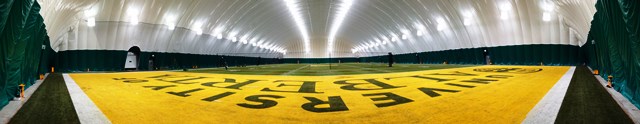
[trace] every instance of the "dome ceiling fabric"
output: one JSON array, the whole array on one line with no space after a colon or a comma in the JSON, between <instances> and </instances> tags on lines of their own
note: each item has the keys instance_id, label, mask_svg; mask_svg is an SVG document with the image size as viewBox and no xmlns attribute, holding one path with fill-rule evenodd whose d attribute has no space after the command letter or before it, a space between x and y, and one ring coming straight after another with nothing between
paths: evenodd
<instances>
[{"instance_id":1,"label":"dome ceiling fabric","mask_svg":"<svg viewBox=\"0 0 640 124\"><path fill-rule=\"evenodd\" d=\"M133 46L138 46L144 51L204 54L248 53L282 54L288 58L346 57L380 55L388 52L405 53L467 48L489 47L528 44L550 44L583 45L595 10L595 0L38 0L42 5L42 12L53 49L58 51L71 50L126 50ZM329 42L333 29L335 33L333 42Z\"/></svg>"}]
</instances>

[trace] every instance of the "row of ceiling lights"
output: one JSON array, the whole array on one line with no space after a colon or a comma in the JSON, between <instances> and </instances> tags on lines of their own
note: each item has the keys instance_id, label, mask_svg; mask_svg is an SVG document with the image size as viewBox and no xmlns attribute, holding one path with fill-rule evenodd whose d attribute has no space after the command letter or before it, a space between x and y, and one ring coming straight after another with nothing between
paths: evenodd
<instances>
[{"instance_id":1,"label":"row of ceiling lights","mask_svg":"<svg viewBox=\"0 0 640 124\"><path fill-rule=\"evenodd\" d=\"M285 3L298 28L303 38L304 44L304 49L305 53L310 53L310 42L308 33L305 22L302 17L303 13L301 7L300 9L299 1L293 0L283 0ZM334 19L333 22L332 26L329 33L328 40L328 44L327 49L330 54L333 50L333 48L335 40L335 36L337 32L340 27L353 3L354 0L342 0L341 4L339 4L338 10Z\"/></svg>"},{"instance_id":2,"label":"row of ceiling lights","mask_svg":"<svg viewBox=\"0 0 640 124\"><path fill-rule=\"evenodd\" d=\"M383 41L378 38L374 38L374 40L370 40L368 43L366 42L351 49L352 53L358 52L389 43L388 37L382 36ZM543 0L541 6L543 13L542 20L546 22L551 21L551 13L554 9L554 6L547 1ZM499 5L500 15L500 20L508 20L510 15L512 11L511 12L512 6L508 3L503 3ZM473 22L474 11L466 11L462 12L463 20L463 24L466 26L470 26ZM447 24L443 18L440 17L436 19L437 25L437 30L442 31L448 28ZM426 28L419 24L415 24L417 29L416 34L418 36L422 36L426 32ZM411 33L407 30L402 30L402 34L401 36L402 40L407 40ZM396 34L391 33L391 42L395 42L399 40Z\"/></svg>"},{"instance_id":3,"label":"row of ceiling lights","mask_svg":"<svg viewBox=\"0 0 640 124\"><path fill-rule=\"evenodd\" d=\"M302 17L301 7L293 0L283 0L285 3L299 30L303 38L304 48L304 52L306 53L310 53L310 40L307 28Z\"/></svg>"},{"instance_id":4,"label":"row of ceiling lights","mask_svg":"<svg viewBox=\"0 0 640 124\"><path fill-rule=\"evenodd\" d=\"M333 51L336 33L337 33L343 22L353 3L353 0L343 0L342 3L339 4L337 12L335 17L333 21L332 27L331 27L328 39L328 45L327 47L328 53L332 53Z\"/></svg>"},{"instance_id":5,"label":"row of ceiling lights","mask_svg":"<svg viewBox=\"0 0 640 124\"><path fill-rule=\"evenodd\" d=\"M257 41L256 37L249 41L247 36L242 37L239 39L231 33L229 33L229 37L225 38L233 42L239 42L243 44L249 44L255 47L259 47L260 48L285 54L287 53L287 50L280 47L275 46L274 44L270 44L263 41ZM127 12L127 16L131 25L136 25L139 23L138 16L139 11L134 8L130 8ZM87 27L95 27L95 16L97 15L97 11L94 9L90 9L85 12L85 16L89 18L87 18ZM175 17L171 16L166 18L165 24L169 30L174 30L176 26L175 25ZM192 29L197 35L201 35L203 32L202 27L202 23L195 23L192 28ZM223 39L222 28L216 28L214 31L215 35L218 40Z\"/></svg>"}]
</instances>

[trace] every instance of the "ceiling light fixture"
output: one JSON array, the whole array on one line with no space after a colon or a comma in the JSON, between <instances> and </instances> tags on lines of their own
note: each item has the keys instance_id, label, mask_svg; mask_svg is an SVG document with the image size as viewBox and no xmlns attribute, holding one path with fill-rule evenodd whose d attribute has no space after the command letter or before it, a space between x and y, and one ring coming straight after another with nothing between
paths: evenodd
<instances>
[{"instance_id":1,"label":"ceiling light fixture","mask_svg":"<svg viewBox=\"0 0 640 124\"><path fill-rule=\"evenodd\" d=\"M541 6L541 7L543 11L542 19L546 22L551 21L551 12L553 12L554 8L553 4L552 4L547 1L542 1Z\"/></svg>"},{"instance_id":2,"label":"ceiling light fixture","mask_svg":"<svg viewBox=\"0 0 640 124\"><path fill-rule=\"evenodd\" d=\"M438 31L441 31L447 28L447 25L444 19L443 18L439 18L435 21L438 23L437 28Z\"/></svg>"},{"instance_id":3,"label":"ceiling light fixture","mask_svg":"<svg viewBox=\"0 0 640 124\"><path fill-rule=\"evenodd\" d=\"M551 20L551 17L549 12L544 12L542 17L543 21L547 22Z\"/></svg>"},{"instance_id":4,"label":"ceiling light fixture","mask_svg":"<svg viewBox=\"0 0 640 124\"><path fill-rule=\"evenodd\" d=\"M297 4L295 0L283 0L285 3L299 30L302 36L304 44L304 49L305 53L309 53L310 51L309 43L310 41L308 34L308 33L305 22L302 18L302 12L300 12L301 10Z\"/></svg>"},{"instance_id":5,"label":"ceiling light fixture","mask_svg":"<svg viewBox=\"0 0 640 124\"><path fill-rule=\"evenodd\" d=\"M223 37L223 35L221 34L217 34L217 39L222 39Z\"/></svg>"},{"instance_id":6,"label":"ceiling light fixture","mask_svg":"<svg viewBox=\"0 0 640 124\"><path fill-rule=\"evenodd\" d=\"M169 30L174 30L175 28L175 24L173 23L168 23L167 25Z\"/></svg>"},{"instance_id":7,"label":"ceiling light fixture","mask_svg":"<svg viewBox=\"0 0 640 124\"><path fill-rule=\"evenodd\" d=\"M499 6L500 14L500 19L505 20L507 20L509 17L509 13L512 8L511 7L510 3L506 2L505 3L501 3Z\"/></svg>"},{"instance_id":8,"label":"ceiling light fixture","mask_svg":"<svg viewBox=\"0 0 640 124\"><path fill-rule=\"evenodd\" d=\"M87 26L92 27L96 26L95 25L95 18L93 17L89 18L87 20Z\"/></svg>"},{"instance_id":9,"label":"ceiling light fixture","mask_svg":"<svg viewBox=\"0 0 640 124\"><path fill-rule=\"evenodd\" d=\"M471 10L466 10L468 11L462 10L461 13L464 19L463 20L463 24L466 26L472 25L471 24L473 20L473 16L475 11Z\"/></svg>"},{"instance_id":10,"label":"ceiling light fixture","mask_svg":"<svg viewBox=\"0 0 640 124\"><path fill-rule=\"evenodd\" d=\"M133 8L129 8L127 12L127 16L128 15L130 19L130 23L133 25L137 25L139 22L138 18L139 12L138 10L132 7Z\"/></svg>"}]
</instances>

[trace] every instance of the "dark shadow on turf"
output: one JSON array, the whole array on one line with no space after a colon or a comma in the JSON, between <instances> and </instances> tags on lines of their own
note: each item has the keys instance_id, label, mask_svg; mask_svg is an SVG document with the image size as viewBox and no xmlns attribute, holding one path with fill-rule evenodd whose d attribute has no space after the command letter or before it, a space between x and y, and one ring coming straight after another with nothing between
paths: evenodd
<instances>
[{"instance_id":1,"label":"dark shadow on turf","mask_svg":"<svg viewBox=\"0 0 640 124\"><path fill-rule=\"evenodd\" d=\"M10 121L9 124L34 124L32 123L41 124L78 124L80 123L75 111L74 107L67 89L63 78L61 74L50 74L43 83L39 87L27 102L21 108L16 114Z\"/></svg>"},{"instance_id":2,"label":"dark shadow on turf","mask_svg":"<svg viewBox=\"0 0 640 124\"><path fill-rule=\"evenodd\" d=\"M624 124L629 124L633 123L632 121L604 88L585 66L577 66L572 79L555 122L560 124L571 123L571 124L578 123L601 123Z\"/></svg>"}]
</instances>

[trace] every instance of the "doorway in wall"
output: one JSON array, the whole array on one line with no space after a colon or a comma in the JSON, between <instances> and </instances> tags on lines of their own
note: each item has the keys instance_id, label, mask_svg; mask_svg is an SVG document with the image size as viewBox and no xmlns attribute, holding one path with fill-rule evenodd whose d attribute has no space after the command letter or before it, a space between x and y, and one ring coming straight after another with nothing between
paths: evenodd
<instances>
[{"instance_id":1,"label":"doorway in wall","mask_svg":"<svg viewBox=\"0 0 640 124\"><path fill-rule=\"evenodd\" d=\"M139 47L135 46L134 46L130 48L127 53L125 65L125 70L138 70L138 65L139 56L141 51Z\"/></svg>"}]
</instances>

